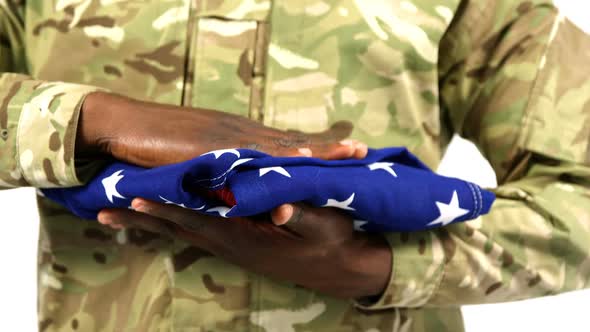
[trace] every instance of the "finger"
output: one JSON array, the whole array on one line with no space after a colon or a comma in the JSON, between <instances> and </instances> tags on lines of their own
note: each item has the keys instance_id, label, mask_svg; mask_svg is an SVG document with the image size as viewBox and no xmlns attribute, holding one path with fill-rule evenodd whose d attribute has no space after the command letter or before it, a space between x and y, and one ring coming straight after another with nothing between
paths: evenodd
<instances>
[{"instance_id":1,"label":"finger","mask_svg":"<svg viewBox=\"0 0 590 332\"><path fill-rule=\"evenodd\" d=\"M222 257L232 257L234 261L240 261L246 259L245 250L253 253L258 248L268 248L269 244L276 240L277 229L267 223L260 223L244 218L237 218L227 219L200 214L194 211L171 205L167 205L153 202L143 199L137 198L132 201L133 208L152 217L167 220L177 226L175 230L178 237L196 245ZM284 229L282 233L288 234Z\"/></svg>"},{"instance_id":2,"label":"finger","mask_svg":"<svg viewBox=\"0 0 590 332\"><path fill-rule=\"evenodd\" d=\"M112 219L108 217L110 216L107 214L101 213L104 211L102 211L98 214L97 219L97 221L101 224L106 226L110 226L112 222Z\"/></svg>"},{"instance_id":3,"label":"finger","mask_svg":"<svg viewBox=\"0 0 590 332\"><path fill-rule=\"evenodd\" d=\"M192 232L201 234L207 237L218 237L223 235L223 230L219 229L225 224L228 224L224 218L210 216L202 214L197 214L195 211L168 204L163 204L154 202L141 198L137 198L132 201L132 206L135 210L152 216L158 218L170 221L182 228Z\"/></svg>"},{"instance_id":4,"label":"finger","mask_svg":"<svg viewBox=\"0 0 590 332\"><path fill-rule=\"evenodd\" d=\"M294 207L292 204L284 204L276 208L271 211L271 219L274 224L278 226L286 225L293 216L294 212L295 212Z\"/></svg>"},{"instance_id":5,"label":"finger","mask_svg":"<svg viewBox=\"0 0 590 332\"><path fill-rule=\"evenodd\" d=\"M125 228L125 225L118 224L115 220L113 220L110 218L106 218L104 213L102 214L99 213L97 218L98 222L102 224L103 225L115 230L119 230Z\"/></svg>"},{"instance_id":6,"label":"finger","mask_svg":"<svg viewBox=\"0 0 590 332\"><path fill-rule=\"evenodd\" d=\"M283 157L313 157L325 160L339 160L353 158L362 159L366 154L367 148L365 144L347 140L339 143L326 143L318 144L314 143L308 146L310 148L279 148L272 150L264 151L274 156ZM361 148L359 151L359 145Z\"/></svg>"},{"instance_id":7,"label":"finger","mask_svg":"<svg viewBox=\"0 0 590 332\"><path fill-rule=\"evenodd\" d=\"M353 158L358 159L362 159L366 157L368 153L368 145L365 145L367 144L361 142L357 142L356 145L355 153L353 157Z\"/></svg>"},{"instance_id":8,"label":"finger","mask_svg":"<svg viewBox=\"0 0 590 332\"><path fill-rule=\"evenodd\" d=\"M149 232L161 234L169 236L174 236L176 232L175 232L172 224L165 220L127 209L104 209L99 212L98 217L99 222L115 229L130 228L138 228Z\"/></svg>"},{"instance_id":9,"label":"finger","mask_svg":"<svg viewBox=\"0 0 590 332\"><path fill-rule=\"evenodd\" d=\"M329 208L315 208L302 204L284 204L275 209L271 213L271 217L274 224L286 227L307 239L314 240L329 241L336 241L340 239L349 238L350 233L354 231L352 219L341 211Z\"/></svg>"},{"instance_id":10,"label":"finger","mask_svg":"<svg viewBox=\"0 0 590 332\"><path fill-rule=\"evenodd\" d=\"M333 141L337 142L349 138L352 133L354 126L350 121L338 121L331 126L328 130L322 133L313 134L312 136L316 136L326 138Z\"/></svg>"},{"instance_id":11,"label":"finger","mask_svg":"<svg viewBox=\"0 0 590 332\"><path fill-rule=\"evenodd\" d=\"M343 141L326 144L313 144L311 148L315 156L321 159L332 160L337 160L353 158L360 159L366 157L368 150L368 146L365 144L356 140L347 139Z\"/></svg>"},{"instance_id":12,"label":"finger","mask_svg":"<svg viewBox=\"0 0 590 332\"><path fill-rule=\"evenodd\" d=\"M301 204L284 204L275 209L271 213L271 219L275 225L281 225L288 228L306 239L316 239L318 234L314 226L315 220L311 214L306 213L306 207Z\"/></svg>"},{"instance_id":13,"label":"finger","mask_svg":"<svg viewBox=\"0 0 590 332\"><path fill-rule=\"evenodd\" d=\"M313 153L311 149L307 148L298 148L297 151L298 156L307 157L312 157L313 155Z\"/></svg>"},{"instance_id":14,"label":"finger","mask_svg":"<svg viewBox=\"0 0 590 332\"><path fill-rule=\"evenodd\" d=\"M323 132L308 135L311 139L311 145L310 147L317 158L329 160L346 159L351 158L355 155L356 145L354 140L347 139L352 134L353 126L351 122L347 121L338 121L332 125L329 129Z\"/></svg>"},{"instance_id":15,"label":"finger","mask_svg":"<svg viewBox=\"0 0 590 332\"><path fill-rule=\"evenodd\" d=\"M297 148L295 149L278 150L272 151L269 153L274 156L285 157L313 157L313 151L309 148Z\"/></svg>"},{"instance_id":16,"label":"finger","mask_svg":"<svg viewBox=\"0 0 590 332\"><path fill-rule=\"evenodd\" d=\"M330 147L334 152L332 159L354 158L361 159L367 156L368 150L367 145L357 140L353 140L349 138L354 128L353 124L349 121L338 121L332 125L328 131L323 136L333 143L339 142L342 145L349 146L353 152L349 155L346 151L339 150L333 146Z\"/></svg>"}]
</instances>

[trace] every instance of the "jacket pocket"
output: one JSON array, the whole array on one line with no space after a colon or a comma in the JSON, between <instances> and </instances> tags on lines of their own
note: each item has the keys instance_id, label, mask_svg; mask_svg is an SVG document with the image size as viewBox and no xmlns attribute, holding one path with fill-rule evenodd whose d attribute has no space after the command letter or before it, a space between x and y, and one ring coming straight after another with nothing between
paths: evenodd
<instances>
[{"instance_id":1,"label":"jacket pocket","mask_svg":"<svg viewBox=\"0 0 590 332\"><path fill-rule=\"evenodd\" d=\"M189 27L191 45L188 56L187 77L184 90L183 103L190 106L210 109L232 113L252 118L256 120L261 119L262 98L267 45L268 23L254 20L237 20L220 17L197 17L193 28Z\"/></svg>"}]
</instances>

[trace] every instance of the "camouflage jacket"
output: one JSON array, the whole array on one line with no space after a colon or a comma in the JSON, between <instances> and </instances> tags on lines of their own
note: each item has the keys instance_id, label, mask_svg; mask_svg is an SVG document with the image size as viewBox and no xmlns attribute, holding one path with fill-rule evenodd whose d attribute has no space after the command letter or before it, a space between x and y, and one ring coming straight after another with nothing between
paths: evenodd
<instances>
[{"instance_id":1,"label":"camouflage jacket","mask_svg":"<svg viewBox=\"0 0 590 332\"><path fill-rule=\"evenodd\" d=\"M510 301L584 288L590 286L590 69L590 38L561 16L550 1L498 0L274 0L144 0L0 0L0 187L43 187L80 185L90 175L95 163L76 159L74 146L79 108L85 95L99 88L140 99L223 110L256 119L269 126L315 132L340 119L355 123L354 137L375 147L405 145L432 167L436 166L453 133L458 133L476 143L495 170L499 182L497 203L488 216L428 232L384 234L390 242L394 259L390 284L381 297L372 303L337 300L291 284L253 274L179 241L135 230L114 232L91 221L82 221L40 196L41 234L39 253L39 322L41 331L416 331L462 331L461 304Z\"/></svg>"}]
</instances>

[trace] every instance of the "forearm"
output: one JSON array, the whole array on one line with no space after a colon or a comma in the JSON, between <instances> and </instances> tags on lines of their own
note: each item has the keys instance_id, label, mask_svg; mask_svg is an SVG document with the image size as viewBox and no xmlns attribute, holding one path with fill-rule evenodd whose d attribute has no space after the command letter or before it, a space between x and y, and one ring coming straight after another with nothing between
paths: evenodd
<instances>
[{"instance_id":1,"label":"forearm","mask_svg":"<svg viewBox=\"0 0 590 332\"><path fill-rule=\"evenodd\" d=\"M444 306L511 301L578 289L588 286L590 275L590 220L590 169L587 158L588 144L588 74L580 64L585 61L580 50L590 48L590 39L560 15L550 1L524 6L525 1L504 0L479 3L467 1L442 40L439 65L442 109L458 133L476 143L495 171L500 185L495 191L498 198L488 215L462 224L451 225L434 231L406 234L387 234L395 255L391 282L381 298L367 309L399 307Z\"/></svg>"},{"instance_id":2,"label":"forearm","mask_svg":"<svg viewBox=\"0 0 590 332\"><path fill-rule=\"evenodd\" d=\"M249 246L242 246L234 240L234 245L243 250L228 250L226 239L221 244L216 242L215 236L204 238L196 232L187 230L177 226L172 226L173 236L194 244L216 255L241 266L246 270L268 276L277 280L290 282L320 293L345 300L358 299L362 301L371 301L380 296L389 284L392 270L392 249L381 234L357 233L351 240L338 244L321 245L323 249L319 250L314 246L302 245L306 248L296 249L294 253L290 253L293 248L286 247L280 248L268 248ZM282 234L265 234L279 239ZM245 230L244 234L248 235L249 231ZM244 253L250 251L250 256ZM329 223L333 220L324 220ZM157 225L163 227L167 225Z\"/></svg>"},{"instance_id":3,"label":"forearm","mask_svg":"<svg viewBox=\"0 0 590 332\"><path fill-rule=\"evenodd\" d=\"M112 93L100 91L89 94L82 105L77 138L77 155L83 157L112 156L118 159L142 166L151 167L183 161L187 159L186 155L195 156L199 153L196 148L199 135L198 127L216 120L221 121L230 115L208 110L187 108L177 106L140 101ZM195 144L187 144L187 135L192 135ZM155 155L153 153L162 150L168 150L170 153ZM131 147L135 151L128 151Z\"/></svg>"},{"instance_id":4,"label":"forearm","mask_svg":"<svg viewBox=\"0 0 590 332\"><path fill-rule=\"evenodd\" d=\"M197 148L199 144L207 145L203 141L198 139L204 128L213 122L225 122L228 117L234 120L238 120L236 116L208 110L188 108L171 105L160 104L136 100L108 92L96 92L90 94L85 100L81 110L76 148L77 155L81 157L94 158L101 156L111 156L124 161L146 167L151 167L180 162L204 152ZM216 134L222 139L226 134L222 131ZM208 138L212 141L216 138L212 136ZM194 144L187 144L191 139Z\"/></svg>"},{"instance_id":5,"label":"forearm","mask_svg":"<svg viewBox=\"0 0 590 332\"><path fill-rule=\"evenodd\" d=\"M585 166L564 163L558 167L536 166L531 169L529 178L499 188L498 194L500 198L494 211L479 224L475 222L462 230L453 230L448 242L455 242L457 249L452 256L448 255L445 274L440 286L428 302L433 305L450 305L474 303L487 303L511 301L548 295L585 288L590 285L590 221L587 217L590 213L590 169Z\"/></svg>"},{"instance_id":6,"label":"forearm","mask_svg":"<svg viewBox=\"0 0 590 332\"><path fill-rule=\"evenodd\" d=\"M532 168L530 176L523 180L499 187L496 191L498 198L489 214L475 220L427 232L387 235L393 249L394 264L391 282L380 299L366 308L375 309L395 307L454 306L511 301L575 290L590 286L590 221L587 217L590 213L590 169L584 166L565 163L558 167L537 166ZM573 179L569 181L557 180L561 177Z\"/></svg>"}]
</instances>

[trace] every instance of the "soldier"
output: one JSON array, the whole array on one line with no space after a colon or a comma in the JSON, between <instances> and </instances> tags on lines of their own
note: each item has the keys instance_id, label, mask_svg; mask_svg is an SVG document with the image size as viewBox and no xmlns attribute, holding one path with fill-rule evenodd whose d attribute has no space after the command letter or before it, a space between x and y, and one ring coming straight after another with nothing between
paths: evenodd
<instances>
[{"instance_id":1,"label":"soldier","mask_svg":"<svg viewBox=\"0 0 590 332\"><path fill-rule=\"evenodd\" d=\"M4 188L73 186L83 184L110 156L148 167L180 161L211 149L237 146L254 148L280 155L311 155L324 158L362 157L369 147L406 146L431 167L435 167L454 132L474 141L493 166L498 179L497 202L488 216L430 231L411 233L362 234L353 232L350 219L332 210L285 205L272 212L274 224L256 224L246 219L223 222L137 198L133 211L102 211L99 220L118 229L75 218L63 208L39 196L41 231L39 250L39 327L41 331L462 331L460 305L517 300L585 288L590 284L590 84L587 65L590 59L590 38L565 19L550 1L386 0L297 1L243 0L236 1L0 0L0 186ZM353 122L352 141L339 142L351 130L342 121Z\"/></svg>"}]
</instances>

